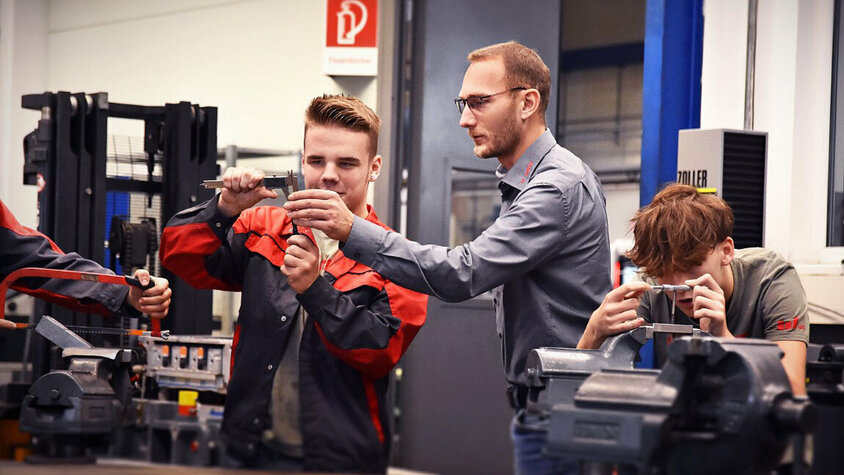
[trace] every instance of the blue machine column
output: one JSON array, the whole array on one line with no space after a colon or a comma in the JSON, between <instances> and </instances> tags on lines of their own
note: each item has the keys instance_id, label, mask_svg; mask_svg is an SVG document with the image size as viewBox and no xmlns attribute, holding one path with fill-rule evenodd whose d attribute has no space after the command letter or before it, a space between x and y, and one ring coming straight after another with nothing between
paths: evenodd
<instances>
[{"instance_id":1,"label":"blue machine column","mask_svg":"<svg viewBox=\"0 0 844 475\"><path fill-rule=\"evenodd\" d=\"M701 71L703 38L703 0L648 0L646 10L643 92L643 128L641 156L640 206L648 204L658 189L665 183L676 181L677 166L678 130L690 128L698 128L700 124Z\"/></svg>"},{"instance_id":2,"label":"blue machine column","mask_svg":"<svg viewBox=\"0 0 844 475\"><path fill-rule=\"evenodd\" d=\"M646 12L643 75L643 101L640 188L640 206L648 205L660 187L669 182L676 181L677 167L678 130L700 127L700 108L703 37L703 0L647 0ZM655 367L653 343L649 342L640 351L641 360L636 367Z\"/></svg>"}]
</instances>

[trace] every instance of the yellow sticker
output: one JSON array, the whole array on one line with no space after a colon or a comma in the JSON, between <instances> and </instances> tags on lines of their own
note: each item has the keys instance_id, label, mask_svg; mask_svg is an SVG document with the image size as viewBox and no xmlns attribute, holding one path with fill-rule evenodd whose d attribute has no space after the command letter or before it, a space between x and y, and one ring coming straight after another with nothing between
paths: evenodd
<instances>
[{"instance_id":1,"label":"yellow sticker","mask_svg":"<svg viewBox=\"0 0 844 475\"><path fill-rule=\"evenodd\" d=\"M197 391L184 390L180 390L178 394L178 404L182 406L195 406L198 395Z\"/></svg>"}]
</instances>

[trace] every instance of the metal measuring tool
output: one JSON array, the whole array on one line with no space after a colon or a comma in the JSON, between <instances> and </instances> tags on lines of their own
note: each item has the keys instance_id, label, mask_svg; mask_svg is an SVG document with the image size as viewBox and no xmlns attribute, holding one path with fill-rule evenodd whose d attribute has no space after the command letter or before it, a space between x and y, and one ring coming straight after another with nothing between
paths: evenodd
<instances>
[{"instance_id":1,"label":"metal measuring tool","mask_svg":"<svg viewBox=\"0 0 844 475\"><path fill-rule=\"evenodd\" d=\"M673 285L666 284L662 285L652 285L650 289L655 290L671 291L675 292L680 291L688 291L692 290L692 287L688 285Z\"/></svg>"},{"instance_id":2,"label":"metal measuring tool","mask_svg":"<svg viewBox=\"0 0 844 475\"><path fill-rule=\"evenodd\" d=\"M285 199L289 198L289 194L294 192L299 191L298 182L298 177L294 174L292 170L289 169L287 177L288 186L282 189L282 191L285 195ZM296 224L292 222L292 230L293 234L299 234L298 228Z\"/></svg>"},{"instance_id":3,"label":"metal measuring tool","mask_svg":"<svg viewBox=\"0 0 844 475\"><path fill-rule=\"evenodd\" d=\"M292 170L288 170L287 175L277 175L265 176L258 185L270 189L280 189L284 195L286 200L290 194L299 190L298 181L298 176ZM205 180L199 185L207 189L217 189L224 188L223 180ZM297 225L293 223L293 234L299 234Z\"/></svg>"},{"instance_id":4,"label":"metal measuring tool","mask_svg":"<svg viewBox=\"0 0 844 475\"><path fill-rule=\"evenodd\" d=\"M664 284L660 285L652 285L651 288L653 290L661 290L664 292L673 292L674 294L672 299L671 314L672 323L674 323L676 319L676 292L683 291L688 291L692 290L692 287L688 285L677 285Z\"/></svg>"},{"instance_id":5,"label":"metal measuring tool","mask_svg":"<svg viewBox=\"0 0 844 475\"><path fill-rule=\"evenodd\" d=\"M259 184L269 189L281 189L287 198L290 192L298 190L297 177L292 171L289 171L287 175L273 175L264 177ZM223 180L205 180L199 185L202 187L208 189L219 189L224 187Z\"/></svg>"}]
</instances>

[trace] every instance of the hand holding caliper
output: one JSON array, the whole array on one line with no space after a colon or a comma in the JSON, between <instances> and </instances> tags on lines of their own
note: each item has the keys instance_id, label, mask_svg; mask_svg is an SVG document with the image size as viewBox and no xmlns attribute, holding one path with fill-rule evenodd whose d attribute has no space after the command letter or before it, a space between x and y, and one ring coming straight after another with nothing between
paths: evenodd
<instances>
[{"instance_id":1,"label":"hand holding caliper","mask_svg":"<svg viewBox=\"0 0 844 475\"><path fill-rule=\"evenodd\" d=\"M229 217L235 217L245 210L267 198L277 198L277 193L272 188L281 189L286 197L293 192L298 190L298 177L290 170L286 176L274 176L267 177L261 169L231 167L226 170L221 180L206 180L200 185L206 188L221 188L222 190L218 199L218 208L220 212ZM299 233L294 224L294 235Z\"/></svg>"}]
</instances>

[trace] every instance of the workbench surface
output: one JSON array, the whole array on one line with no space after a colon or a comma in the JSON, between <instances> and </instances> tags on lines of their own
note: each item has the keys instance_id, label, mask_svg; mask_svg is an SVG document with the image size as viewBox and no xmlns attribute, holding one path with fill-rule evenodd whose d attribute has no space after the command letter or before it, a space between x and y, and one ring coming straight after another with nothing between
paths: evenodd
<instances>
[{"instance_id":1,"label":"workbench surface","mask_svg":"<svg viewBox=\"0 0 844 475\"><path fill-rule=\"evenodd\" d=\"M160 464L151 464L133 461L122 461L116 460L100 461L96 464L54 464L56 465L18 463L8 460L1 460L0 465L0 474L5 475L132 475L150 474L152 470L165 470L168 475L204 474L223 475L233 474L241 475L248 474L252 475L271 474L276 475L280 472L268 471L246 470L206 467L195 467ZM294 475L292 472L284 472Z\"/></svg>"}]
</instances>

